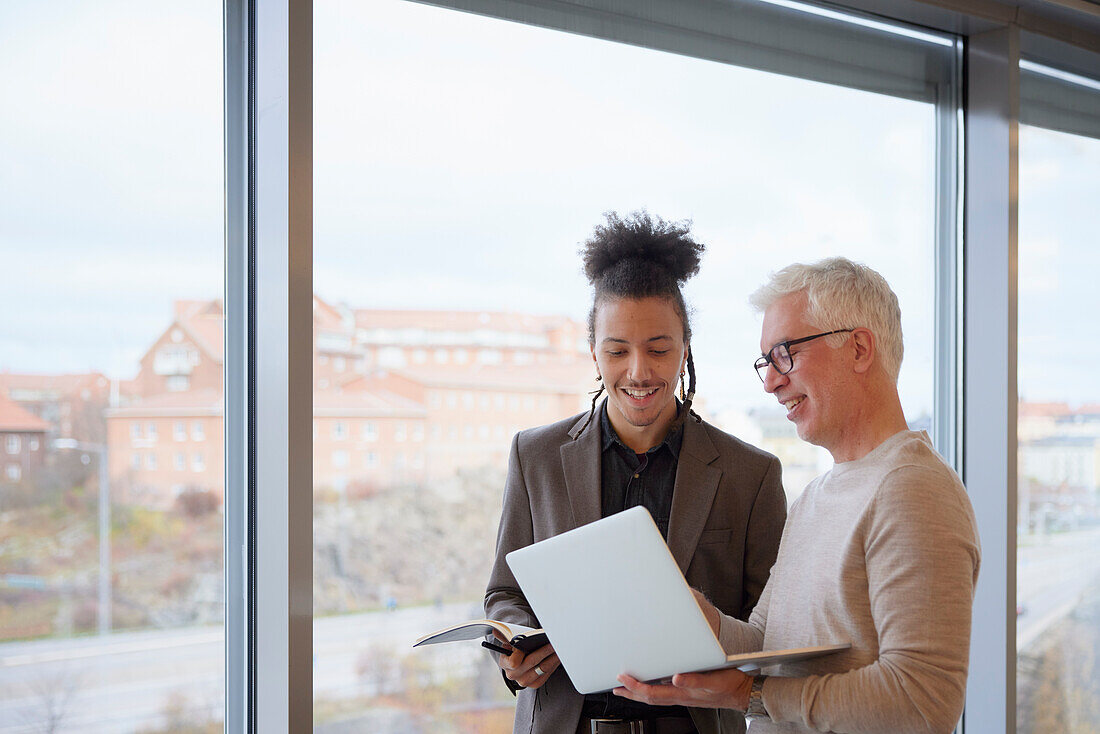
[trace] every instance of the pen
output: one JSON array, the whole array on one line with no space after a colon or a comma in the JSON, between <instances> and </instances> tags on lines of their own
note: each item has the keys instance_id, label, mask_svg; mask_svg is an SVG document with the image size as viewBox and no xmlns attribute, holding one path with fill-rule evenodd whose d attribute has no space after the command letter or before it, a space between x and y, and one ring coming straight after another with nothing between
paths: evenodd
<instances>
[{"instance_id":1,"label":"pen","mask_svg":"<svg viewBox=\"0 0 1100 734\"><path fill-rule=\"evenodd\" d=\"M489 641L483 640L481 643L483 647L500 653L506 655L512 655L513 650L493 641Z\"/></svg>"}]
</instances>

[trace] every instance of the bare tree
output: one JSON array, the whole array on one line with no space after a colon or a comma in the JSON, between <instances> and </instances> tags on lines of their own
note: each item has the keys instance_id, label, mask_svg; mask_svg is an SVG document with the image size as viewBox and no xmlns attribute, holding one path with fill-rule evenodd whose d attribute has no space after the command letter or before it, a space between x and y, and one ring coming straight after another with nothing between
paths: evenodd
<instances>
[{"instance_id":1,"label":"bare tree","mask_svg":"<svg viewBox=\"0 0 1100 734\"><path fill-rule=\"evenodd\" d=\"M66 718L70 715L74 696L81 686L82 672L75 669L67 668L40 676L30 681L26 685L34 704L24 712L24 720L42 734L56 734L61 731Z\"/></svg>"}]
</instances>

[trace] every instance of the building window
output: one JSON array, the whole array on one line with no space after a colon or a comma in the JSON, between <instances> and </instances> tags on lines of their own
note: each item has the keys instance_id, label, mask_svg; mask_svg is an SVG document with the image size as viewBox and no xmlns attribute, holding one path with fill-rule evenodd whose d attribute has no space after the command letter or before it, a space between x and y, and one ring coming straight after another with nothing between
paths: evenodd
<instances>
[{"instance_id":1,"label":"building window","mask_svg":"<svg viewBox=\"0 0 1100 734\"><path fill-rule=\"evenodd\" d=\"M348 452L345 450L337 450L332 452L332 465L336 468L345 468L348 464Z\"/></svg>"},{"instance_id":2,"label":"building window","mask_svg":"<svg viewBox=\"0 0 1100 734\"><path fill-rule=\"evenodd\" d=\"M374 468L378 466L379 460L379 455L375 452L368 452L366 455L366 466L369 468Z\"/></svg>"},{"instance_id":3,"label":"building window","mask_svg":"<svg viewBox=\"0 0 1100 734\"><path fill-rule=\"evenodd\" d=\"M140 470L141 466L141 454L136 452L131 455L130 466L132 470Z\"/></svg>"},{"instance_id":4,"label":"building window","mask_svg":"<svg viewBox=\"0 0 1100 734\"><path fill-rule=\"evenodd\" d=\"M478 351L477 360L479 364L501 364L503 360L501 351L496 349L483 349Z\"/></svg>"},{"instance_id":5,"label":"building window","mask_svg":"<svg viewBox=\"0 0 1100 734\"><path fill-rule=\"evenodd\" d=\"M38 451L39 447L39 441L36 437L29 440L29 445L30 451Z\"/></svg>"},{"instance_id":6,"label":"building window","mask_svg":"<svg viewBox=\"0 0 1100 734\"><path fill-rule=\"evenodd\" d=\"M333 366L336 372L344 372L346 368L346 362L344 357L335 357L333 361Z\"/></svg>"},{"instance_id":7,"label":"building window","mask_svg":"<svg viewBox=\"0 0 1100 734\"><path fill-rule=\"evenodd\" d=\"M448 408L457 408L457 395L453 392L449 392L446 396L446 404Z\"/></svg>"},{"instance_id":8,"label":"building window","mask_svg":"<svg viewBox=\"0 0 1100 734\"><path fill-rule=\"evenodd\" d=\"M179 442L186 441L187 437L187 429L185 421L175 421L173 428L173 436L175 441Z\"/></svg>"},{"instance_id":9,"label":"building window","mask_svg":"<svg viewBox=\"0 0 1100 734\"><path fill-rule=\"evenodd\" d=\"M8 464L6 468L6 476L11 481L19 481L21 478L21 467L17 464Z\"/></svg>"},{"instance_id":10,"label":"building window","mask_svg":"<svg viewBox=\"0 0 1100 734\"><path fill-rule=\"evenodd\" d=\"M332 436L333 440L344 440L347 436L346 424L341 421L337 421L333 424L332 431Z\"/></svg>"},{"instance_id":11,"label":"building window","mask_svg":"<svg viewBox=\"0 0 1100 734\"><path fill-rule=\"evenodd\" d=\"M465 349L456 349L454 355L456 363L463 365L469 363L469 352Z\"/></svg>"},{"instance_id":12,"label":"building window","mask_svg":"<svg viewBox=\"0 0 1100 734\"><path fill-rule=\"evenodd\" d=\"M147 438L151 440L156 440L157 436L157 427L155 423L150 422L147 426L146 431Z\"/></svg>"},{"instance_id":13,"label":"building window","mask_svg":"<svg viewBox=\"0 0 1100 734\"><path fill-rule=\"evenodd\" d=\"M407 428L405 423L401 422L395 425L394 436L394 441L402 442L407 439Z\"/></svg>"},{"instance_id":14,"label":"building window","mask_svg":"<svg viewBox=\"0 0 1100 734\"><path fill-rule=\"evenodd\" d=\"M131 424L131 438L135 440L142 438L142 433L141 424L136 421Z\"/></svg>"},{"instance_id":15,"label":"building window","mask_svg":"<svg viewBox=\"0 0 1100 734\"><path fill-rule=\"evenodd\" d=\"M377 425L373 422L368 421L362 424L362 437L364 441L373 442L378 440L378 432Z\"/></svg>"},{"instance_id":16,"label":"building window","mask_svg":"<svg viewBox=\"0 0 1100 734\"><path fill-rule=\"evenodd\" d=\"M186 468L186 458L185 454L181 452L177 452L174 456L174 463L176 471L184 471Z\"/></svg>"},{"instance_id":17,"label":"building window","mask_svg":"<svg viewBox=\"0 0 1100 734\"><path fill-rule=\"evenodd\" d=\"M435 349L434 352L434 359L437 364L447 364L449 360L449 354L448 350L444 349Z\"/></svg>"},{"instance_id":18,"label":"building window","mask_svg":"<svg viewBox=\"0 0 1100 734\"><path fill-rule=\"evenodd\" d=\"M419 423L414 426L413 431L413 440L417 442L423 442L425 435L424 428L423 424Z\"/></svg>"},{"instance_id":19,"label":"building window","mask_svg":"<svg viewBox=\"0 0 1100 734\"><path fill-rule=\"evenodd\" d=\"M412 354L412 359L413 363L419 365L427 363L428 356L427 351L423 349L415 349Z\"/></svg>"},{"instance_id":20,"label":"building window","mask_svg":"<svg viewBox=\"0 0 1100 734\"><path fill-rule=\"evenodd\" d=\"M172 392L184 392L190 389L189 375L174 375L166 378L165 385L167 391Z\"/></svg>"},{"instance_id":21,"label":"building window","mask_svg":"<svg viewBox=\"0 0 1100 734\"><path fill-rule=\"evenodd\" d=\"M192 440L197 441L201 441L205 440L205 432L204 421L197 420L192 422Z\"/></svg>"},{"instance_id":22,"label":"building window","mask_svg":"<svg viewBox=\"0 0 1100 734\"><path fill-rule=\"evenodd\" d=\"M145 459L145 466L147 470L157 470L157 457L155 453L151 452L146 454Z\"/></svg>"},{"instance_id":23,"label":"building window","mask_svg":"<svg viewBox=\"0 0 1100 734\"><path fill-rule=\"evenodd\" d=\"M164 347L155 354L153 366L153 372L158 375L184 376L188 375L199 361L199 356L197 352L190 349L185 345Z\"/></svg>"},{"instance_id":24,"label":"building window","mask_svg":"<svg viewBox=\"0 0 1100 734\"><path fill-rule=\"evenodd\" d=\"M6 439L6 449L8 454L19 454L21 443L19 435L9 435Z\"/></svg>"},{"instance_id":25,"label":"building window","mask_svg":"<svg viewBox=\"0 0 1100 734\"><path fill-rule=\"evenodd\" d=\"M205 464L204 455L201 453L195 453L192 458L192 468L193 472L203 472L205 469Z\"/></svg>"}]
</instances>

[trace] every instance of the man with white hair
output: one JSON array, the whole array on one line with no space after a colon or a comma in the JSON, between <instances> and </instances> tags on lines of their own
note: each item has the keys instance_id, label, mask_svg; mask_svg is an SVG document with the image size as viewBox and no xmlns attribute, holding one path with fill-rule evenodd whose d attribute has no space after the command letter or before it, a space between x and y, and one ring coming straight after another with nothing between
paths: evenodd
<instances>
[{"instance_id":1,"label":"man with white hair","mask_svg":"<svg viewBox=\"0 0 1100 734\"><path fill-rule=\"evenodd\" d=\"M747 623L725 615L700 597L700 603L729 653L851 642L847 652L767 668L768 675L750 676L736 670L676 675L668 685L646 685L624 674L616 694L647 703L732 708L748 713L752 732L951 732L961 715L965 694L973 595L981 558L974 514L961 480L934 450L926 433L908 430L896 386L903 353L899 307L896 296L879 273L844 258L832 258L810 265L796 264L777 272L750 300L764 314L760 357L754 364L766 390L784 406L801 439L829 449L836 465L811 483L791 507L771 577Z\"/></svg>"}]
</instances>

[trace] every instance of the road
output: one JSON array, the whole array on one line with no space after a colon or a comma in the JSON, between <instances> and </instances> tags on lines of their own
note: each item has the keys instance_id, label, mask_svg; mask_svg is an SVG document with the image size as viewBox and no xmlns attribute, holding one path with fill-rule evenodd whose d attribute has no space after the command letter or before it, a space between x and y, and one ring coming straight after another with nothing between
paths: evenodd
<instances>
[{"instance_id":1,"label":"road","mask_svg":"<svg viewBox=\"0 0 1100 734\"><path fill-rule=\"evenodd\" d=\"M1100 579L1100 528L1029 539L1031 543L1017 550L1017 577L1018 597L1024 611L1017 618L1017 651L1025 652L1048 627L1066 616L1076 605L1083 590Z\"/></svg>"},{"instance_id":2,"label":"road","mask_svg":"<svg viewBox=\"0 0 1100 734\"><path fill-rule=\"evenodd\" d=\"M0 734L17 734L48 731L43 725L54 715L58 733L123 734L166 724L165 712L174 698L190 720L221 720L224 654L221 629L202 628L113 634L109 636L0 644ZM375 695L380 687L402 686L396 660L405 655L419 656L436 675L472 675L474 664L485 655L475 644L453 644L412 651L411 642L422 634L482 614L477 604L448 605L317 619L314 626L314 695L318 698L344 698ZM1100 529L1045 537L1018 550L1018 595L1026 611L1017 618L1017 647L1023 652L1046 629L1071 611L1085 586L1100 579Z\"/></svg>"},{"instance_id":3,"label":"road","mask_svg":"<svg viewBox=\"0 0 1100 734\"><path fill-rule=\"evenodd\" d=\"M191 721L219 721L222 715L223 641L221 629L202 628L113 634L109 636L0 644L0 733L15 734L47 731L44 726L53 715L58 723L55 733L121 734L166 724L165 712L174 697ZM389 676L361 675L356 671L362 655L365 662L410 654L420 656L439 674L472 673L474 663L485 654L478 645L447 645L413 651L410 644L420 635L481 614L479 605L454 604L317 619L314 626L314 697L342 698L374 694L379 685L401 685L397 669L391 667Z\"/></svg>"}]
</instances>

